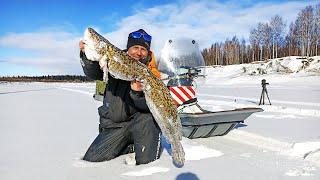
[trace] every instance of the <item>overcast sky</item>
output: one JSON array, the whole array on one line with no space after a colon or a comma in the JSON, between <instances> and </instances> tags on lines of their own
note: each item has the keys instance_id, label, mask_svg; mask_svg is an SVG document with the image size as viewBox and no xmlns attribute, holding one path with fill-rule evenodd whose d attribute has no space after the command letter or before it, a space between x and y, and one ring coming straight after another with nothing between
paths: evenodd
<instances>
[{"instance_id":1,"label":"overcast sky","mask_svg":"<svg viewBox=\"0 0 320 180\"><path fill-rule=\"evenodd\" d=\"M268 0L234 0L226 1L212 0L162 1L132 0L123 1L91 0L86 1L76 0L63 1L59 0L51 1L47 0L26 0L22 1L12 0L0 0L0 23L0 76L13 75L44 75L67 74L83 74L79 61L78 42L86 27L92 27L105 36L113 43L121 48L125 48L127 37L129 32L142 28L153 36L152 48L158 56L166 38L189 37L198 41L201 48L209 47L213 42L222 41L235 35L248 40L250 29L256 26L258 22L268 22L273 15L280 14L288 24L294 21L299 11L308 5L315 5L317 1L307 0L292 1Z\"/></svg>"}]
</instances>

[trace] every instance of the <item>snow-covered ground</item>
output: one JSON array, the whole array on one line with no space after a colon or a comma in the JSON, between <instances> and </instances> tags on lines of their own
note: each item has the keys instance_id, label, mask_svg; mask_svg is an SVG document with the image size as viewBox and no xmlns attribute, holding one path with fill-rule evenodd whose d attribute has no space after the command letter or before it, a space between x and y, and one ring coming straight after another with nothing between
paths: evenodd
<instances>
[{"instance_id":1,"label":"snow-covered ground","mask_svg":"<svg viewBox=\"0 0 320 180\"><path fill-rule=\"evenodd\" d=\"M172 164L171 158L165 150L159 160L146 165L134 166L125 164L124 160L128 155L121 156L113 160L99 163L92 163L81 160L86 150L98 133L98 119L97 108L101 104L92 98L94 83L0 83L0 179L119 179L185 179L189 180L202 179L320 179L320 81L319 70L308 71L302 70L289 73L266 70L267 74L252 75L254 63L247 65L235 65L223 67L207 68L207 79L197 79L198 99L203 108L214 111L244 107L263 107L264 112L253 114L235 129L225 136L191 140L184 138L183 143L186 153L186 162L184 167L178 168ZM267 88L272 105L257 106L261 93L261 79L265 79L269 84ZM297 63L280 61L284 67L297 67ZM313 62L316 69L318 64ZM261 67L267 67L264 63Z\"/></svg>"}]
</instances>

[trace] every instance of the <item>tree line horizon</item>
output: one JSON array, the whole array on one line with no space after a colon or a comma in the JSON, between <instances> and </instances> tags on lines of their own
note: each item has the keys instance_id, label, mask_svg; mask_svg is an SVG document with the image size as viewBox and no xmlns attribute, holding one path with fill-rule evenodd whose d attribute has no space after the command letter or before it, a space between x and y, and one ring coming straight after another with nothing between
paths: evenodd
<instances>
[{"instance_id":1,"label":"tree line horizon","mask_svg":"<svg viewBox=\"0 0 320 180\"><path fill-rule=\"evenodd\" d=\"M202 52L206 65L225 65L249 63L255 61L260 61L282 57L291 56L318 56L320 52L320 3L314 6L307 6L299 12L295 21L290 23L288 32L285 32L287 25L281 16L277 14L272 17L269 22L259 22L255 27L250 30L249 43L243 38L240 41L237 36L233 36L231 39L227 38L224 42L216 42L211 45L211 47L203 49Z\"/></svg>"},{"instance_id":2,"label":"tree line horizon","mask_svg":"<svg viewBox=\"0 0 320 180\"><path fill-rule=\"evenodd\" d=\"M87 77L83 75L51 75L33 76L22 76L18 75L16 76L0 76L0 82L92 82L95 80L90 79Z\"/></svg>"}]
</instances>

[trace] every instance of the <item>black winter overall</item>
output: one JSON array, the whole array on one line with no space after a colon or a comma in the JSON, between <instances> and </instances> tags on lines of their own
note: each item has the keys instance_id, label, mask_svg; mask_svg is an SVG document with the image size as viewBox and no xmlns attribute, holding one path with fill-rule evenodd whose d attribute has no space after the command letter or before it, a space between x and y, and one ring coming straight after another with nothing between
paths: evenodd
<instances>
[{"instance_id":1,"label":"black winter overall","mask_svg":"<svg viewBox=\"0 0 320 180\"><path fill-rule=\"evenodd\" d=\"M103 105L98 110L100 117L99 134L88 149L83 159L92 162L98 162L112 159L120 155L128 153L128 147L133 145L136 157L136 164L146 164L159 158L161 150L160 143L161 132L146 104L143 92L139 92L131 90L130 82L114 78L109 75L108 84L105 91ZM88 60L84 53L80 52L81 62L84 72L89 78L102 81L103 73L99 66L98 62Z\"/></svg>"}]
</instances>

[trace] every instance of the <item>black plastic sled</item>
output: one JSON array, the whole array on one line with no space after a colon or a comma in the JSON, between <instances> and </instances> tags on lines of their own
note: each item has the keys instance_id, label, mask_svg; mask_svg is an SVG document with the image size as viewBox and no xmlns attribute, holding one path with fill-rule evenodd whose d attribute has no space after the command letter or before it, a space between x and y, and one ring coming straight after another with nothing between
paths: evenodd
<instances>
[{"instance_id":1,"label":"black plastic sled","mask_svg":"<svg viewBox=\"0 0 320 180\"><path fill-rule=\"evenodd\" d=\"M204 112L191 114L192 113L179 113L179 114L183 128L183 136L191 139L198 138L205 138L215 136L221 136L225 135L235 128L238 123L243 123L245 119L249 117L252 113L264 111L260 108L242 108L238 109L224 111L212 112L203 110Z\"/></svg>"}]
</instances>

